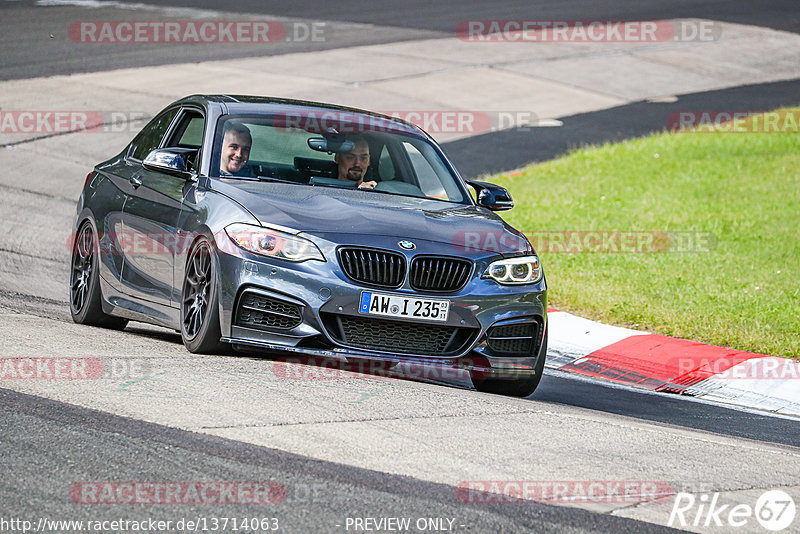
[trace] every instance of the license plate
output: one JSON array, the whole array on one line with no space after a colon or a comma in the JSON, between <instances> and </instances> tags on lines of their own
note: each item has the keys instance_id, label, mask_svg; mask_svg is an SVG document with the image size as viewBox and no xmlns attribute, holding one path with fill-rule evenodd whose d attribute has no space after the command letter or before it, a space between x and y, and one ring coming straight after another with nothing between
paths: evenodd
<instances>
[{"instance_id":1,"label":"license plate","mask_svg":"<svg viewBox=\"0 0 800 534\"><path fill-rule=\"evenodd\" d=\"M424 299L397 295L386 294L363 291L360 298L359 312L366 315L399 317L441 322L446 322L449 310L449 300Z\"/></svg>"}]
</instances>

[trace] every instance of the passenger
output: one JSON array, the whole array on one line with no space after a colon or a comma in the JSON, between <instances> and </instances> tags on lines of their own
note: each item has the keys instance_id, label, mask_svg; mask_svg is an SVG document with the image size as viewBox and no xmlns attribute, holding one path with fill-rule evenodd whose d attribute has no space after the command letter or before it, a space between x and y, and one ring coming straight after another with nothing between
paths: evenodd
<instances>
[{"instance_id":1,"label":"passenger","mask_svg":"<svg viewBox=\"0 0 800 534\"><path fill-rule=\"evenodd\" d=\"M220 176L237 176L250 177L252 174L250 167L246 167L249 157L252 144L252 137L249 129L244 124L230 120L225 123L223 131L223 138L220 162Z\"/></svg>"},{"instance_id":2,"label":"passenger","mask_svg":"<svg viewBox=\"0 0 800 534\"><path fill-rule=\"evenodd\" d=\"M338 166L338 179L343 180L348 180L357 182L357 187L363 189L372 189L377 185L377 181L364 181L364 177L370 165L370 150L369 145L364 137L359 136L348 140L356 144L351 151L336 153L334 160Z\"/></svg>"}]
</instances>

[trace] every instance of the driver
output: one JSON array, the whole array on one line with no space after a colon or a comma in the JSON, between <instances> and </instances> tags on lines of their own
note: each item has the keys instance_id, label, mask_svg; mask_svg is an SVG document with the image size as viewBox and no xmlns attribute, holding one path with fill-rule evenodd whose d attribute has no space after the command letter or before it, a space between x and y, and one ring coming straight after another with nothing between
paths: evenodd
<instances>
[{"instance_id":1,"label":"driver","mask_svg":"<svg viewBox=\"0 0 800 534\"><path fill-rule=\"evenodd\" d=\"M377 181L364 181L365 174L370 164L370 151L369 144L363 136L358 136L350 139L354 144L353 150L346 152L342 152L336 153L334 160L337 164L338 168L338 179L343 180L348 180L357 182L357 187L363 189L372 189L377 185Z\"/></svg>"},{"instance_id":2,"label":"driver","mask_svg":"<svg viewBox=\"0 0 800 534\"><path fill-rule=\"evenodd\" d=\"M225 123L223 131L223 138L220 162L220 176L243 176L248 177L252 175L249 167L246 167L249 157L252 144L252 137L249 129L244 124L230 120Z\"/></svg>"}]
</instances>

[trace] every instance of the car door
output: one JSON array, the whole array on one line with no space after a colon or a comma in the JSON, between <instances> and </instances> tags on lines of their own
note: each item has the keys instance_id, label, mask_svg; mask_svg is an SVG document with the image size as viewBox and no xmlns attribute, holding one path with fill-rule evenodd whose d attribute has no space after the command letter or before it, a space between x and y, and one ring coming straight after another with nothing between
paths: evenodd
<instances>
[{"instance_id":1,"label":"car door","mask_svg":"<svg viewBox=\"0 0 800 534\"><path fill-rule=\"evenodd\" d=\"M191 183L182 177L147 169L140 162L137 170L131 175L122 216L124 230L131 244L127 248L121 276L123 292L138 299L162 306L176 307L180 304L173 295L173 276L176 248L181 245L177 224L181 213L184 194ZM201 110L185 107L180 109L157 148L174 147L200 147L204 126L204 117ZM138 154L143 159L147 155Z\"/></svg>"},{"instance_id":2,"label":"car door","mask_svg":"<svg viewBox=\"0 0 800 534\"><path fill-rule=\"evenodd\" d=\"M114 173L114 168L117 164L106 164L98 167L98 172L93 172L87 179L87 186L85 190L87 204L92 203L95 222L99 238L99 276L108 284L117 290L119 285L119 278L124 260L120 241L123 236L121 221L121 214L125 199L124 189L126 182Z\"/></svg>"},{"instance_id":3,"label":"car door","mask_svg":"<svg viewBox=\"0 0 800 534\"><path fill-rule=\"evenodd\" d=\"M177 113L177 108L160 113L141 130L119 157L100 164L88 184L89 194L95 197L92 204L103 209L94 213L100 237L100 274L106 282L117 291L122 291L121 276L126 254L132 243L125 231L122 221L122 210L131 190L130 178L141 169L141 154L146 154L158 146Z\"/></svg>"}]
</instances>

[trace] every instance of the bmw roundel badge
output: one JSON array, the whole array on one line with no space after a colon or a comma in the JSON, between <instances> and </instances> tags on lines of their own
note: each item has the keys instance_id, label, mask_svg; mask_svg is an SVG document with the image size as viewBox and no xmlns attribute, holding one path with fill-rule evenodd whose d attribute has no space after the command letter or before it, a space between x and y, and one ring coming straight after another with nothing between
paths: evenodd
<instances>
[{"instance_id":1,"label":"bmw roundel badge","mask_svg":"<svg viewBox=\"0 0 800 534\"><path fill-rule=\"evenodd\" d=\"M417 247L416 246L413 242L407 240L403 240L398 243L398 244L402 249L409 250L413 250Z\"/></svg>"}]
</instances>

